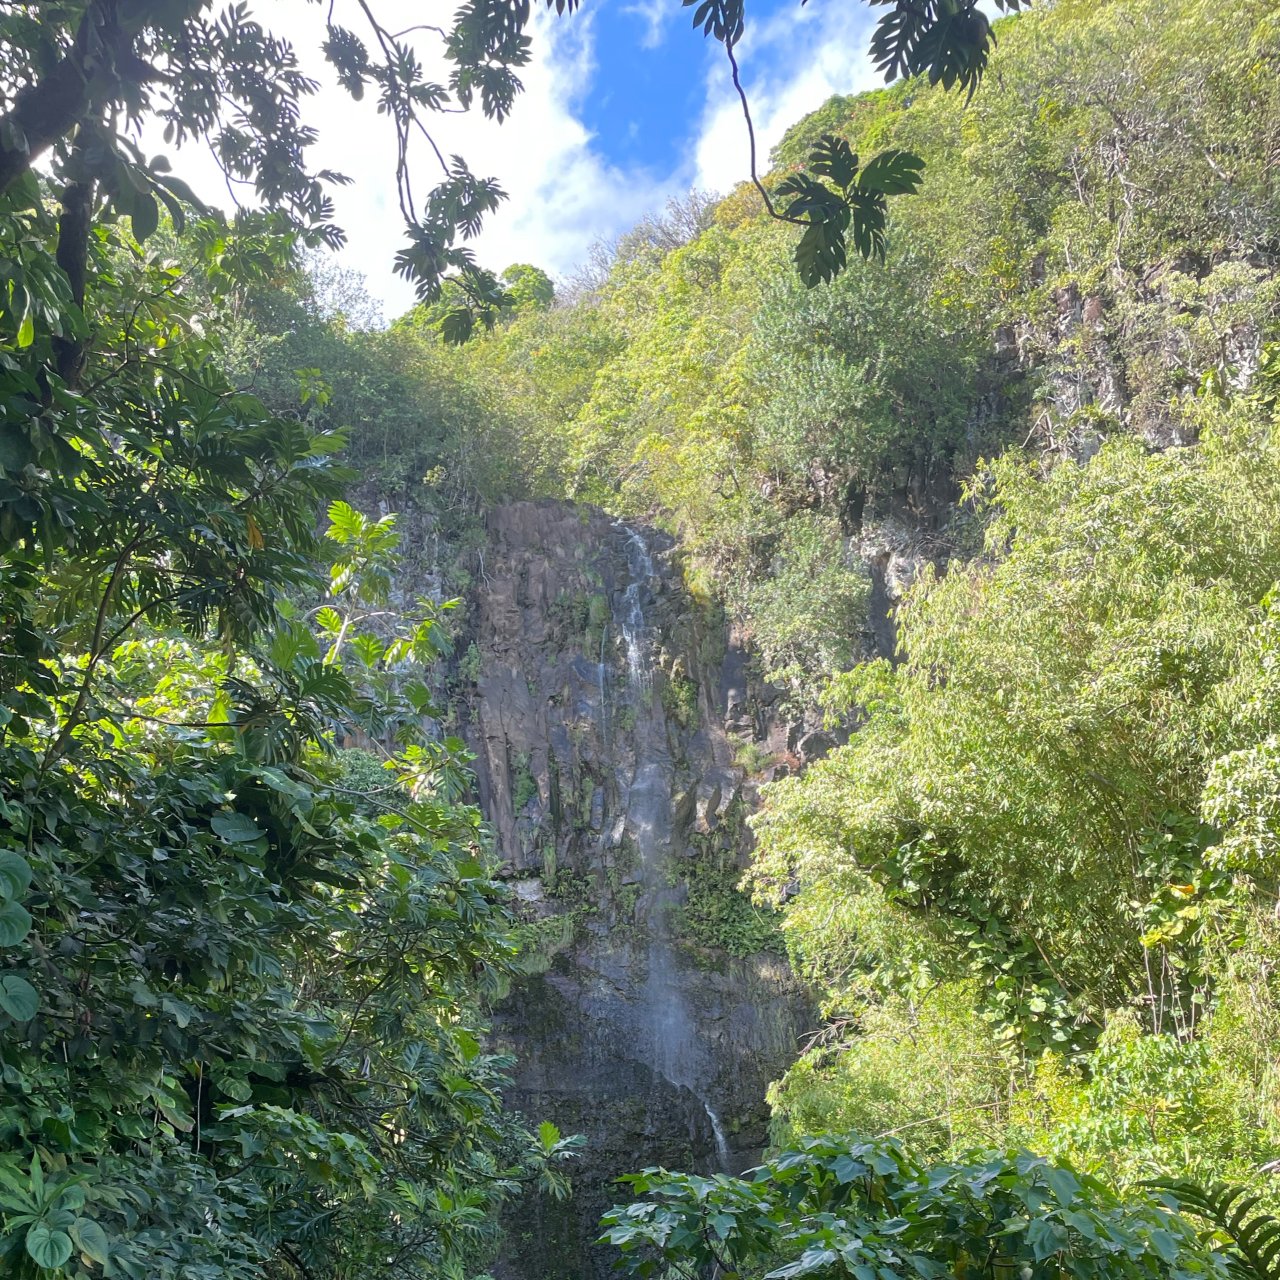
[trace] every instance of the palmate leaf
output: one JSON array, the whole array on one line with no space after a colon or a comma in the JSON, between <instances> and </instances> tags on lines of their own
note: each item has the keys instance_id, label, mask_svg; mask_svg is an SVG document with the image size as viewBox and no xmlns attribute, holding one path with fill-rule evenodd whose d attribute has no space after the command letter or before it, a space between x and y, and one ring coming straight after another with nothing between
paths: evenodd
<instances>
[{"instance_id":1,"label":"palmate leaf","mask_svg":"<svg viewBox=\"0 0 1280 1280\"><path fill-rule=\"evenodd\" d=\"M876 155L865 165L857 177L857 184L860 189L885 195L913 194L921 184L925 163L918 155L899 149L890 149Z\"/></svg>"},{"instance_id":2,"label":"palmate leaf","mask_svg":"<svg viewBox=\"0 0 1280 1280\"><path fill-rule=\"evenodd\" d=\"M827 134L820 137L810 156L810 166L815 174L830 179L842 190L848 188L853 182L858 170L858 157L845 139Z\"/></svg>"},{"instance_id":3,"label":"palmate leaf","mask_svg":"<svg viewBox=\"0 0 1280 1280\"><path fill-rule=\"evenodd\" d=\"M912 3L907 0L873 0L878 3L892 3L892 11L881 18L870 42L870 53L874 66L890 80L911 74L915 71L914 54L932 18L934 7L933 3Z\"/></svg>"},{"instance_id":4,"label":"palmate leaf","mask_svg":"<svg viewBox=\"0 0 1280 1280\"><path fill-rule=\"evenodd\" d=\"M807 174L797 173L786 179L778 189L778 195L791 198L786 207L786 217L808 223L795 249L795 262L801 281L809 288L836 278L845 268L847 257L845 230L849 227L850 207L846 198ZM822 153L822 163L843 169L853 157L846 146L844 155L833 146Z\"/></svg>"},{"instance_id":5,"label":"palmate leaf","mask_svg":"<svg viewBox=\"0 0 1280 1280\"><path fill-rule=\"evenodd\" d=\"M913 71L927 73L930 84L940 84L948 90L958 85L972 95L985 70L992 39L988 19L973 5L950 13L941 7L933 23L922 35L913 52Z\"/></svg>"},{"instance_id":6,"label":"palmate leaf","mask_svg":"<svg viewBox=\"0 0 1280 1280\"><path fill-rule=\"evenodd\" d=\"M865 259L885 258L889 195L910 194L919 188L924 166L919 156L897 148L878 153L859 173L858 158L845 140L824 134L811 154L810 163L815 177L804 174L791 175L778 188L778 195L790 198L784 216L808 224L796 248L795 259L802 282L811 287L834 279L846 266L850 236L854 251ZM826 178L836 185L835 190L817 178Z\"/></svg>"},{"instance_id":7,"label":"palmate leaf","mask_svg":"<svg viewBox=\"0 0 1280 1280\"><path fill-rule=\"evenodd\" d=\"M363 97L365 79L370 75L370 63L366 46L352 31L330 23L327 29L327 37L322 47L325 57L335 69L340 83L354 99L359 100Z\"/></svg>"},{"instance_id":8,"label":"palmate leaf","mask_svg":"<svg viewBox=\"0 0 1280 1280\"><path fill-rule=\"evenodd\" d=\"M355 542L363 531L367 522L365 517L347 502L340 500L336 500L328 506L327 514L330 524L325 533L326 537L344 546Z\"/></svg>"},{"instance_id":9,"label":"palmate leaf","mask_svg":"<svg viewBox=\"0 0 1280 1280\"><path fill-rule=\"evenodd\" d=\"M856 190L851 194L853 244L856 250L864 259L869 260L874 257L883 262L886 250L885 235L888 211L886 198L881 193Z\"/></svg>"},{"instance_id":10,"label":"palmate leaf","mask_svg":"<svg viewBox=\"0 0 1280 1280\"><path fill-rule=\"evenodd\" d=\"M797 244L794 255L798 273L803 283L809 288L833 280L847 265L846 235L843 226L833 222L812 222L805 230Z\"/></svg>"},{"instance_id":11,"label":"palmate leaf","mask_svg":"<svg viewBox=\"0 0 1280 1280\"><path fill-rule=\"evenodd\" d=\"M454 307L442 317L440 324L441 337L447 345L461 345L470 339L475 328L476 316L470 307Z\"/></svg>"},{"instance_id":12,"label":"palmate leaf","mask_svg":"<svg viewBox=\"0 0 1280 1280\"><path fill-rule=\"evenodd\" d=\"M880 19L869 45L873 64L889 79L927 73L930 82L950 89L957 84L972 93L980 81L995 41L990 25L974 0L947 3L943 0L872 0L872 4L890 6L890 11ZM1006 13L1026 8L1029 0L996 0L997 8Z\"/></svg>"},{"instance_id":13,"label":"palmate leaf","mask_svg":"<svg viewBox=\"0 0 1280 1280\"><path fill-rule=\"evenodd\" d=\"M833 223L847 225L849 214L849 204L840 194L805 174L795 174L783 181L776 190L780 197L792 197L784 210L787 217L795 219L803 218L811 222Z\"/></svg>"}]
</instances>

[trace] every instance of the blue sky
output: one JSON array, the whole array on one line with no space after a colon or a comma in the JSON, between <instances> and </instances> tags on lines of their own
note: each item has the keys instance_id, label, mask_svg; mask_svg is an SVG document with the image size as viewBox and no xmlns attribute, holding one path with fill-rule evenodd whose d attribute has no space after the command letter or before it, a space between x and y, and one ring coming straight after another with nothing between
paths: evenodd
<instances>
[{"instance_id":1,"label":"blue sky","mask_svg":"<svg viewBox=\"0 0 1280 1280\"><path fill-rule=\"evenodd\" d=\"M691 25L691 10L680 10L675 3L629 3L625 0L602 0L593 6L596 70L580 105L582 116L594 131L602 152L616 164L661 172L676 171L696 132L704 105L708 55L717 52ZM771 8L779 7L778 0L771 0Z\"/></svg>"},{"instance_id":2,"label":"blue sky","mask_svg":"<svg viewBox=\"0 0 1280 1280\"><path fill-rule=\"evenodd\" d=\"M446 153L462 153L476 172L498 177L510 197L475 245L481 261L499 270L515 260L533 262L556 274L570 272L596 240L608 240L692 187L723 193L748 174L747 138L722 48L691 26L691 12L675 0L585 0L577 14L558 16L539 7L532 25L533 59L522 75L526 87L510 119L501 126L475 115L442 117L438 140ZM314 150L313 163L346 172L354 183L334 192L339 218L352 237L342 263L361 272L389 318L412 304L411 290L392 275L391 262L401 239L390 136L368 102L354 105L335 85L316 48L322 34L315 6L302 0L259 0L254 7L264 26L294 42L304 65L325 86L307 108L323 139ZM864 56L875 11L861 0L747 0L747 31L737 50L764 154L790 124L835 92L851 92L877 83ZM207 158L185 152L174 164L208 200L226 205L225 190ZM436 19L423 9L450 6L453 0L378 0L378 13L403 27ZM425 150L414 159L417 184L424 190L438 178ZM419 50L429 68L435 51Z\"/></svg>"}]
</instances>

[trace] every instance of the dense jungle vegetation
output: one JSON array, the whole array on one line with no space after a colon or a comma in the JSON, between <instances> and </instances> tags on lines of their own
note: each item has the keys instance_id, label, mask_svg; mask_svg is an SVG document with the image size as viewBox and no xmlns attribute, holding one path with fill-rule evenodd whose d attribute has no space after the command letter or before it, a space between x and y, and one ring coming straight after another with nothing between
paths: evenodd
<instances>
[{"instance_id":1,"label":"dense jungle vegetation","mask_svg":"<svg viewBox=\"0 0 1280 1280\"><path fill-rule=\"evenodd\" d=\"M640 1276L1276 1276L1280 1231L1257 1213L1280 1204L1280 922L1280 15L1266 0L1058 0L1005 20L977 92L972 36L877 61L906 77L874 93L832 100L785 135L759 187L676 202L555 285L534 265L481 273L457 238L498 196L461 168L432 193L401 260L424 302L386 327L317 249L340 238L303 156L296 68L276 69L243 18L204 31L248 103L222 157L273 206L228 222L196 207L182 184L114 142L94 94L113 75L121 111L151 110L198 134L217 116L196 81L165 102L125 56L145 28L148 56L205 67L178 5L148 28L142 6L110 5L73 102L45 96L0 138L0 1118L0 1266L17 1279L344 1280L479 1274L490 1256L498 1204L533 1184L566 1194L575 1140L501 1108L505 1061L485 1048L485 1009L518 963L517 943L458 740L436 733L449 610L403 592L402 550L441 570L441 599L466 592L486 506L510 496L563 496L666 525L684 545L691 585L749 627L764 670L797 711L820 704L845 746L765 790L751 888L782 908L792 961L821 994L826 1026L772 1093L777 1150L754 1180L646 1172L605 1229ZM520 32L487 30L480 4L459 16L454 92L500 116L509 107ZM46 74L92 47L78 7L5 15L2 40ZM357 53L335 35L335 64L410 113L438 105L426 88ZM432 546L405 548L380 502L431 530ZM735 8L718 4L698 18L733 51ZM900 587L894 650L885 652L886 591ZM29 167L63 129L55 176ZM1247 1188L1245 1206L1178 1180ZM804 232L767 214L765 198L806 216ZM877 155L922 159L874 177Z\"/></svg>"},{"instance_id":2,"label":"dense jungle vegetation","mask_svg":"<svg viewBox=\"0 0 1280 1280\"><path fill-rule=\"evenodd\" d=\"M486 399L488 422L520 439L509 489L572 496L666 523L688 548L694 580L748 621L764 662L799 704L815 696L852 738L822 763L767 788L752 883L761 896L783 902L793 959L824 993L828 1027L773 1093L779 1143L827 1130L896 1135L917 1158L954 1160L977 1148L1027 1146L1123 1188L1170 1174L1241 1183L1276 1204L1272 1170L1280 1137L1275 831L1280 782L1275 714L1278 453L1279 21L1268 5L1059 3L1003 23L990 72L972 103L913 82L829 104L791 130L772 156L776 184L833 131L859 152L903 146L926 160L921 192L894 205L886 263L809 290L788 268L791 243L748 186L717 203L691 197L622 239L607 260L450 359L452 375ZM870 564L882 548L904 549L917 577L898 613L897 654L876 656ZM423 308L393 326L399 341L429 340L434 316ZM381 462L393 484L422 470L422 456L391 450Z\"/></svg>"}]
</instances>

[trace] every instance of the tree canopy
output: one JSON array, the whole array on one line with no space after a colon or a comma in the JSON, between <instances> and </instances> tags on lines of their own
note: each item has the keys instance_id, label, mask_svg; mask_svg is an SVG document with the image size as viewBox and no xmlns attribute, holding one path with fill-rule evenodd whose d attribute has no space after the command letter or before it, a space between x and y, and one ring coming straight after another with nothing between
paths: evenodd
<instances>
[{"instance_id":1,"label":"tree canopy","mask_svg":"<svg viewBox=\"0 0 1280 1280\"><path fill-rule=\"evenodd\" d=\"M195 198L163 156L147 158L135 140L142 120L162 121L167 143L207 143L217 160L234 200L241 189L314 241L336 247L347 233L335 223L329 188L347 181L339 171L313 168L309 153L319 134L308 118L307 101L320 87L300 69L296 52L243 4L217 10L209 0L90 0L58 8L14 9L0 26L5 58L0 136L0 194L43 161L61 191L59 259L77 306L83 302L87 235L98 203L129 219L139 242L154 232L162 206L180 223ZM503 197L499 178L474 175L462 156L446 156L437 136L440 113L478 107L499 122L510 113L520 89L519 70L529 62L531 3L467 0L447 28L420 24L395 32L383 7L354 0L315 14L325 33L323 52L343 91L356 100L373 93L396 138L395 184L407 238L395 266L432 302L448 277L461 292L449 333L465 338L478 318L489 327L506 297L498 277L479 266L468 244ZM770 192L755 178L770 212L805 229L796 253L801 276L810 283L830 278L844 266L849 230L858 254L883 256L886 197L916 189L920 163L907 152L888 150L862 164L841 139L823 138L811 157L811 174L790 176L775 189L786 205L776 210ZM930 81L974 91L993 40L976 0L944 3L895 0L879 21L870 47L875 64L891 78L927 72ZM691 0L694 25L724 45L751 136L754 173L754 133L734 51L746 24L745 0ZM439 171L425 193L414 183L422 156ZM578 8L574 0L548 0L560 14ZM1018 9L1024 0L999 0L1000 9Z\"/></svg>"}]
</instances>

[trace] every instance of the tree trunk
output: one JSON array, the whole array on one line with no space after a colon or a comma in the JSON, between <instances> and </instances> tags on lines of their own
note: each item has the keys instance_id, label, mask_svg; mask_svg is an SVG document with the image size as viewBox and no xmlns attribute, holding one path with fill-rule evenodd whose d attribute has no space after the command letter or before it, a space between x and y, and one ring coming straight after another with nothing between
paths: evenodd
<instances>
[{"instance_id":1,"label":"tree trunk","mask_svg":"<svg viewBox=\"0 0 1280 1280\"><path fill-rule=\"evenodd\" d=\"M91 228L95 184L92 179L71 180L64 188L62 194L56 262L68 277L75 305L83 310L86 289L89 239ZM53 342L57 372L64 382L73 389L77 384L83 367L86 343L82 337L54 337Z\"/></svg>"},{"instance_id":2,"label":"tree trunk","mask_svg":"<svg viewBox=\"0 0 1280 1280\"><path fill-rule=\"evenodd\" d=\"M19 91L10 110L0 120L0 194L28 171L34 162L85 118L96 104L90 101L90 76L113 70L121 55L127 51L134 37L120 28L114 0L99 0L87 7L68 52L43 78Z\"/></svg>"}]
</instances>

